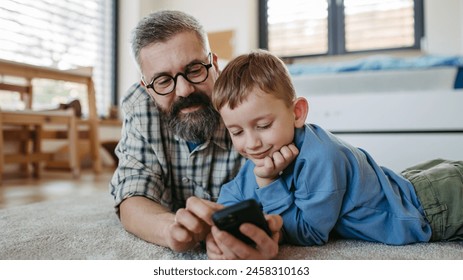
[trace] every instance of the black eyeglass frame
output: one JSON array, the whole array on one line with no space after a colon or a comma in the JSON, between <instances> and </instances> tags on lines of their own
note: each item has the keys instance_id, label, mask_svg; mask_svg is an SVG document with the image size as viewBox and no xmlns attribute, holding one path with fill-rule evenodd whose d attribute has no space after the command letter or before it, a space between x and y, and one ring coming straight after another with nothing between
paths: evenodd
<instances>
[{"instance_id":1,"label":"black eyeglass frame","mask_svg":"<svg viewBox=\"0 0 463 280\"><path fill-rule=\"evenodd\" d=\"M166 74L161 75L156 77L148 84L145 83L143 78L142 76L142 81L146 84L146 88L150 88L157 94L163 96L167 95L173 92L176 88L177 79L180 75L187 81L192 84L199 84L207 80L207 79L209 75L209 70L213 65L211 60L212 58L212 54L210 51L208 55L209 60L210 64L206 64L202 62L193 63L187 68L185 72L178 72L175 76L171 76ZM171 91L165 93L161 93L155 90L154 87L154 81L161 77L167 77L171 78L174 82L174 85ZM206 74L205 78L201 81L195 82L191 81L188 77L188 69L196 65L201 65L206 68Z\"/></svg>"}]
</instances>

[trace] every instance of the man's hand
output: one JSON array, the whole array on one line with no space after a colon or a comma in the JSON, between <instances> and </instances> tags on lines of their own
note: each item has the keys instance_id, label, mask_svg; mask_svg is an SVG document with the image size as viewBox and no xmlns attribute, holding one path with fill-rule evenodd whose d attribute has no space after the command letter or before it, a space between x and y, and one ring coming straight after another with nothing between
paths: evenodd
<instances>
[{"instance_id":1,"label":"man's hand","mask_svg":"<svg viewBox=\"0 0 463 280\"><path fill-rule=\"evenodd\" d=\"M167 229L167 233L165 235L167 239L168 247L177 252L183 252L188 250L192 248L198 244L198 242L205 239L205 237L210 230L210 226L206 225L201 221L197 220L196 218L192 218L189 224L195 224L193 231L187 228L177 221L177 219L184 220L188 220L187 216L190 216L189 212L184 209L179 209L175 215L175 219L173 223L169 225Z\"/></svg>"},{"instance_id":2,"label":"man's hand","mask_svg":"<svg viewBox=\"0 0 463 280\"><path fill-rule=\"evenodd\" d=\"M269 227L272 232L272 237L269 237L263 230L252 224L246 223L240 226L240 231L254 241L257 244L255 248L248 245L239 240L232 235L225 231L221 231L215 226L212 227L211 234L207 235L206 242L207 254L210 259L272 259L277 256L279 248L280 233L283 223L281 216L277 215L266 215L266 219L268 223Z\"/></svg>"},{"instance_id":3,"label":"man's hand","mask_svg":"<svg viewBox=\"0 0 463 280\"><path fill-rule=\"evenodd\" d=\"M195 246L200 241L205 240L208 233L210 233L212 222L211 216L216 211L223 208L223 206L216 203L205 200L195 197L191 197L187 199L186 208L181 208L176 212L174 222L168 227L168 231L165 236L168 236L168 246L175 251L185 251Z\"/></svg>"},{"instance_id":4,"label":"man's hand","mask_svg":"<svg viewBox=\"0 0 463 280\"><path fill-rule=\"evenodd\" d=\"M290 165L292 161L296 158L299 152L298 148L293 144L289 144L289 145L281 147L279 151L274 152L272 156L268 156L263 159L259 161L254 161L255 164L254 173L256 176L256 180L259 187L263 187L269 184L276 179L285 168Z\"/></svg>"}]
</instances>

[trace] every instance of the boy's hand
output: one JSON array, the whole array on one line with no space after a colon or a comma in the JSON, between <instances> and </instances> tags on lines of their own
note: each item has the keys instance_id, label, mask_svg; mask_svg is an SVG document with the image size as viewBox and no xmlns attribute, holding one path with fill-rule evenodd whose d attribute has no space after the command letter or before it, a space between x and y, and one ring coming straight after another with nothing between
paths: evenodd
<instances>
[{"instance_id":1,"label":"boy's hand","mask_svg":"<svg viewBox=\"0 0 463 280\"><path fill-rule=\"evenodd\" d=\"M272 157L268 156L260 161L254 161L255 164L254 173L256 176L256 180L260 188L269 184L275 180L280 174L297 156L299 152L298 148L293 144L289 144L289 145L281 147L279 151L273 153Z\"/></svg>"}]
</instances>

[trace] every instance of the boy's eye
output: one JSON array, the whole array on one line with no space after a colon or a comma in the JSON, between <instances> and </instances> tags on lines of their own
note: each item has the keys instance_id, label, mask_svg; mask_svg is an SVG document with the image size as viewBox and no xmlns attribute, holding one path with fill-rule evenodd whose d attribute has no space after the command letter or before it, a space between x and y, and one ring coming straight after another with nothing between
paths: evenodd
<instances>
[{"instance_id":1,"label":"boy's eye","mask_svg":"<svg viewBox=\"0 0 463 280\"><path fill-rule=\"evenodd\" d=\"M266 129L271 127L272 123L268 123L266 124L262 124L257 126L257 129Z\"/></svg>"},{"instance_id":2,"label":"boy's eye","mask_svg":"<svg viewBox=\"0 0 463 280\"><path fill-rule=\"evenodd\" d=\"M242 130L237 130L235 131L229 131L229 133L233 136L239 136L242 132Z\"/></svg>"}]
</instances>

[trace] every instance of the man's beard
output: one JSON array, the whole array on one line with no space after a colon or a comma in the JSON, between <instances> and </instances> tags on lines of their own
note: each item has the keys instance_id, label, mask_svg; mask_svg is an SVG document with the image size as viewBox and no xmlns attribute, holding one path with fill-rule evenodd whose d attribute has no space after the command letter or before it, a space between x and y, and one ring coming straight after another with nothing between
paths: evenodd
<instances>
[{"instance_id":1,"label":"man's beard","mask_svg":"<svg viewBox=\"0 0 463 280\"><path fill-rule=\"evenodd\" d=\"M186 97L182 97L173 103L170 110L159 108L162 116L167 122L170 129L179 137L189 142L198 143L204 142L212 136L219 124L220 120L220 115L213 107L210 99L206 94L195 92ZM189 113L182 113L181 110L187 108L194 107L196 106L201 106L197 110Z\"/></svg>"}]
</instances>

